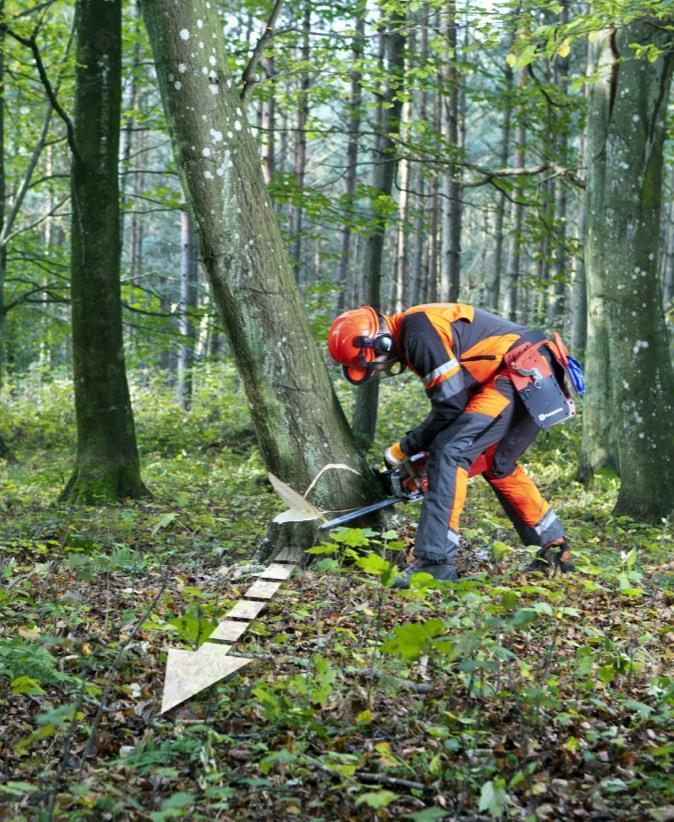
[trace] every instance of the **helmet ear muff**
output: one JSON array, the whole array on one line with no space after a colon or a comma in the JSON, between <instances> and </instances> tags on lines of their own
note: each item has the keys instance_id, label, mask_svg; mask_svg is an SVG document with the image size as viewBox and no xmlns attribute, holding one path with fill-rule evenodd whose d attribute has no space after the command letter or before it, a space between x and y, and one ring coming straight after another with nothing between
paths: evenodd
<instances>
[{"instance_id":1,"label":"helmet ear muff","mask_svg":"<svg viewBox=\"0 0 674 822\"><path fill-rule=\"evenodd\" d=\"M390 353L393 351L394 345L392 335L385 333L375 337L373 347L374 351L377 356Z\"/></svg>"},{"instance_id":2,"label":"helmet ear muff","mask_svg":"<svg viewBox=\"0 0 674 822\"><path fill-rule=\"evenodd\" d=\"M375 337L356 336L353 341L355 346L361 348L372 348L375 356L391 353L394 347L393 337L387 333L379 334Z\"/></svg>"}]
</instances>

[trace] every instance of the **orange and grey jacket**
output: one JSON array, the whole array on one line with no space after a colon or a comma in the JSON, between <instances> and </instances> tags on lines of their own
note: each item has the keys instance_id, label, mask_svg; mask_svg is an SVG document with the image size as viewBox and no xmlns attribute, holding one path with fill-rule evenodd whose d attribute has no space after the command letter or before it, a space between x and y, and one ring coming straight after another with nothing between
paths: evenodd
<instances>
[{"instance_id":1,"label":"orange and grey jacket","mask_svg":"<svg viewBox=\"0 0 674 822\"><path fill-rule=\"evenodd\" d=\"M504 354L526 335L535 334L522 326L471 305L458 303L438 303L415 306L385 318L396 344L396 351L403 362L421 378L432 405L432 411L420 425L405 436L401 442L402 449L410 455L428 448L435 436L462 412L471 396L477 389L491 380L502 367Z\"/></svg>"}]
</instances>

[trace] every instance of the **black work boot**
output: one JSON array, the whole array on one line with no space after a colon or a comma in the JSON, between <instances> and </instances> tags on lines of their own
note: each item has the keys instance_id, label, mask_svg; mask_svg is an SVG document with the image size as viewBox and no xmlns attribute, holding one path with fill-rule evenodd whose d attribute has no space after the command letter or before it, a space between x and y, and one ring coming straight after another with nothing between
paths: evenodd
<instances>
[{"instance_id":1,"label":"black work boot","mask_svg":"<svg viewBox=\"0 0 674 822\"><path fill-rule=\"evenodd\" d=\"M403 572L401 577L395 580L392 587L399 590L406 590L410 588L410 581L413 575L421 573L426 573L431 575L435 579L442 582L457 582L459 578L457 573L453 565L449 563L439 563L423 558L415 558L412 563Z\"/></svg>"},{"instance_id":2,"label":"black work boot","mask_svg":"<svg viewBox=\"0 0 674 822\"><path fill-rule=\"evenodd\" d=\"M554 576L558 573L568 573L575 570L575 566L572 559L569 547L565 539L560 543L543 547L538 550L535 558L523 569L528 572L539 572L544 573L550 576Z\"/></svg>"}]
</instances>

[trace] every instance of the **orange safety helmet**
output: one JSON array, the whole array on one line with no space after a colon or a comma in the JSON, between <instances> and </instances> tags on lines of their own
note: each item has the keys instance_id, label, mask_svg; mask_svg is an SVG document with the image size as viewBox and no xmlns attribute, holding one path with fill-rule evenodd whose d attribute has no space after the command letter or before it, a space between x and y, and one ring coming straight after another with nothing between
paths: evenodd
<instances>
[{"instance_id":1,"label":"orange safety helmet","mask_svg":"<svg viewBox=\"0 0 674 822\"><path fill-rule=\"evenodd\" d=\"M394 352L394 339L388 331L380 332L379 314L370 306L363 307L344 312L333 321L328 334L328 350L333 360L343 365L344 376L353 384L362 384L371 376L374 362L377 357Z\"/></svg>"}]
</instances>

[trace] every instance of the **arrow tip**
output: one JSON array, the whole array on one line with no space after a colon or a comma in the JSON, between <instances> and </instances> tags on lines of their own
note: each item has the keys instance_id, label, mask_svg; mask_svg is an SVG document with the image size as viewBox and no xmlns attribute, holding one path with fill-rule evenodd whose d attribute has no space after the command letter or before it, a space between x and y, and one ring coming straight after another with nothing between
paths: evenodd
<instances>
[{"instance_id":1,"label":"arrow tip","mask_svg":"<svg viewBox=\"0 0 674 822\"><path fill-rule=\"evenodd\" d=\"M162 714L220 680L235 672L254 660L252 658L228 656L229 646L206 642L197 651L169 648L168 653L161 710Z\"/></svg>"}]
</instances>

